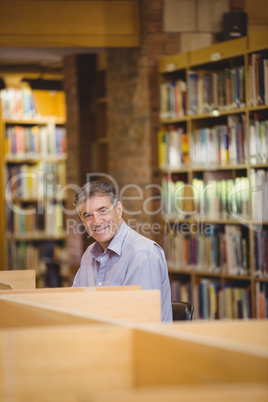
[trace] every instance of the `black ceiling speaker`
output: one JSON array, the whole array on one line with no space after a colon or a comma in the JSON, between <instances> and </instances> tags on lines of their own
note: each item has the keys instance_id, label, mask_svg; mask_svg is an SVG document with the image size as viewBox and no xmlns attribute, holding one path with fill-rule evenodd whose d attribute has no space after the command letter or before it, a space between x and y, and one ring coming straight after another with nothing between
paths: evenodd
<instances>
[{"instance_id":1,"label":"black ceiling speaker","mask_svg":"<svg viewBox=\"0 0 268 402\"><path fill-rule=\"evenodd\" d=\"M238 12L234 13L224 13L223 20L223 40L226 41L234 39L237 39L247 35L247 13L241 12Z\"/></svg>"}]
</instances>

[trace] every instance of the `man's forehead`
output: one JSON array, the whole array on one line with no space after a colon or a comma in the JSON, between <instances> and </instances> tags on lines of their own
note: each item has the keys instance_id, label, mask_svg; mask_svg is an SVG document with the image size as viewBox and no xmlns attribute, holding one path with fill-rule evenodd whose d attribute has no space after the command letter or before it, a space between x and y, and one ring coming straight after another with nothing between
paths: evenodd
<instances>
[{"instance_id":1,"label":"man's forehead","mask_svg":"<svg viewBox=\"0 0 268 402\"><path fill-rule=\"evenodd\" d=\"M95 195L90 197L84 201L81 209L90 208L100 208L103 206L108 206L112 205L110 198L106 195Z\"/></svg>"}]
</instances>

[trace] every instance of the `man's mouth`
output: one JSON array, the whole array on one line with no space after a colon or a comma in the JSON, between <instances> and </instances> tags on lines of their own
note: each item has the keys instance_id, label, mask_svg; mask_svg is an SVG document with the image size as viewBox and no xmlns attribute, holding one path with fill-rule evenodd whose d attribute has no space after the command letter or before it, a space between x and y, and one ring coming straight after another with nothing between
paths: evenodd
<instances>
[{"instance_id":1,"label":"man's mouth","mask_svg":"<svg viewBox=\"0 0 268 402\"><path fill-rule=\"evenodd\" d=\"M109 227L107 226L103 227L102 227L94 229L93 231L98 234L103 232Z\"/></svg>"}]
</instances>

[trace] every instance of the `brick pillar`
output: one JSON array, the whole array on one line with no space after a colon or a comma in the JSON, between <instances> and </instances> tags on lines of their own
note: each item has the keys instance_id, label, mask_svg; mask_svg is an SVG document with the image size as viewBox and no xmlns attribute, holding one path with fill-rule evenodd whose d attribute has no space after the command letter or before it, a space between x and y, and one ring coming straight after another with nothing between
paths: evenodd
<instances>
[{"instance_id":1,"label":"brick pillar","mask_svg":"<svg viewBox=\"0 0 268 402\"><path fill-rule=\"evenodd\" d=\"M160 183L158 164L157 136L159 125L159 99L158 62L160 57L179 52L179 33L163 33L163 2L159 0L145 0L141 3L141 47L133 49L109 49L107 61L107 94L109 101L108 105L107 128L110 140L109 157L109 172L117 183L120 189L125 189L122 196L133 196L132 200L123 199L123 204L127 211L124 215L126 221L138 231L146 236L161 242L160 227L160 215L159 210L160 202L153 199L160 195L158 187Z\"/></svg>"},{"instance_id":2,"label":"brick pillar","mask_svg":"<svg viewBox=\"0 0 268 402\"><path fill-rule=\"evenodd\" d=\"M66 94L67 120L67 152L68 158L66 163L67 167L66 173L68 190L65 191L67 214L67 243L69 262L75 273L80 264L81 256L89 242L86 234L83 234L84 230L83 226L73 208L72 202L77 190L86 182L86 174L90 173L94 170L93 153L91 145L94 140L94 113L92 113L95 94L94 93L94 78L96 55L78 55L64 58L64 90Z\"/></svg>"}]
</instances>

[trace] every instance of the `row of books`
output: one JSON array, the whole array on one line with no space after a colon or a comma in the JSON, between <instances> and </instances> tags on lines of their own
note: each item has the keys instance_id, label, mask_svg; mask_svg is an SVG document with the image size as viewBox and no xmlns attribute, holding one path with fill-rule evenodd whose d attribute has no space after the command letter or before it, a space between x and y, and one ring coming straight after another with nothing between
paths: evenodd
<instances>
[{"instance_id":1,"label":"row of books","mask_svg":"<svg viewBox=\"0 0 268 402\"><path fill-rule=\"evenodd\" d=\"M193 304L192 295L192 290L191 283L189 282L183 282L179 280L172 279L170 282L171 296L171 300L174 301L181 301Z\"/></svg>"},{"instance_id":2,"label":"row of books","mask_svg":"<svg viewBox=\"0 0 268 402\"><path fill-rule=\"evenodd\" d=\"M198 306L199 314L199 318L204 319L211 319L215 318L224 319L247 319L252 318L251 298L250 287L240 287L228 285L221 287L213 281L204 279L200 281L198 298L196 298L199 302Z\"/></svg>"},{"instance_id":3,"label":"row of books","mask_svg":"<svg viewBox=\"0 0 268 402\"><path fill-rule=\"evenodd\" d=\"M250 120L249 127L249 150L250 162L251 164L264 163L268 163L268 120L260 120L255 113L255 118Z\"/></svg>"},{"instance_id":4,"label":"row of books","mask_svg":"<svg viewBox=\"0 0 268 402\"><path fill-rule=\"evenodd\" d=\"M263 169L250 169L250 181L251 203L252 208L251 215L253 220L260 222L268 222L268 207L267 209L268 201L268 171Z\"/></svg>"},{"instance_id":5,"label":"row of books","mask_svg":"<svg viewBox=\"0 0 268 402\"><path fill-rule=\"evenodd\" d=\"M2 112L4 119L21 118L30 118L35 117L38 113L37 106L33 95L31 89L27 86L23 86L20 88L12 87L5 89L1 90L1 94Z\"/></svg>"},{"instance_id":6,"label":"row of books","mask_svg":"<svg viewBox=\"0 0 268 402\"><path fill-rule=\"evenodd\" d=\"M62 205L60 202L56 202L48 201L47 203L29 204L23 207L13 204L6 207L6 225L7 233L14 236L27 237L54 236L64 236L64 219Z\"/></svg>"},{"instance_id":7,"label":"row of books","mask_svg":"<svg viewBox=\"0 0 268 402\"><path fill-rule=\"evenodd\" d=\"M66 183L66 175L64 163L43 162L43 161L36 164L9 164L6 168L6 188L5 195L6 199L10 200L14 198L26 200L29 199L34 199L43 200L45 197L50 198L60 198L62 190Z\"/></svg>"},{"instance_id":8,"label":"row of books","mask_svg":"<svg viewBox=\"0 0 268 402\"><path fill-rule=\"evenodd\" d=\"M175 216L179 218L183 218L195 213L193 203L193 191L191 186L186 184L182 180L173 181L173 176L166 175L162 179L162 196L161 200L162 204L162 211L163 215L170 216Z\"/></svg>"},{"instance_id":9,"label":"row of books","mask_svg":"<svg viewBox=\"0 0 268 402\"><path fill-rule=\"evenodd\" d=\"M264 277L268 278L268 230L263 228L261 229L263 230L258 230L253 232L254 242L253 264L254 274L257 277Z\"/></svg>"},{"instance_id":10,"label":"row of books","mask_svg":"<svg viewBox=\"0 0 268 402\"><path fill-rule=\"evenodd\" d=\"M260 282L256 282L255 287L256 307L256 318L262 319L264 318L268 318L268 283L266 282L262 283Z\"/></svg>"},{"instance_id":11,"label":"row of books","mask_svg":"<svg viewBox=\"0 0 268 402\"><path fill-rule=\"evenodd\" d=\"M5 141L5 151L6 157L11 157L19 159L24 158L37 158L55 155L66 155L66 130L63 126L58 126L52 123L40 126L22 126L18 125L12 126L7 126Z\"/></svg>"},{"instance_id":12,"label":"row of books","mask_svg":"<svg viewBox=\"0 0 268 402\"><path fill-rule=\"evenodd\" d=\"M167 176L162 178L162 211L165 216L173 216L179 218L183 218L190 217L206 219L237 219L242 218L247 219L249 216L249 179L246 177L237 177L237 179L205 180L197 178L193 178L192 185L186 184L180 180L173 181L173 176ZM257 197L257 193L252 193L253 197Z\"/></svg>"},{"instance_id":13,"label":"row of books","mask_svg":"<svg viewBox=\"0 0 268 402\"><path fill-rule=\"evenodd\" d=\"M247 163L247 153L245 127L245 115L237 116L232 115L227 118L227 125L220 125L209 128L203 128L194 130L189 140L189 134L184 132L183 128L171 125L164 131L159 131L159 163L160 167L171 168L178 168L190 162L193 166L224 165L233 165ZM262 120L255 118L250 120L249 131L249 160L251 164L263 163L267 163L268 159L268 120Z\"/></svg>"},{"instance_id":14,"label":"row of books","mask_svg":"<svg viewBox=\"0 0 268 402\"><path fill-rule=\"evenodd\" d=\"M171 281L171 294L172 300L179 300L189 302L194 305L194 319L245 319L252 318L251 297L250 286L239 287L227 284L223 286L220 285L219 281L202 278L200 282L192 287L191 283L187 283L176 280ZM268 317L266 312L266 316L261 318Z\"/></svg>"},{"instance_id":15,"label":"row of books","mask_svg":"<svg viewBox=\"0 0 268 402\"><path fill-rule=\"evenodd\" d=\"M201 217L209 219L235 219L241 217L247 219L249 216L249 179L246 177L238 177L234 179L210 180L205 181L194 177L192 183L193 188L194 204L194 210L196 213L197 217Z\"/></svg>"},{"instance_id":16,"label":"row of books","mask_svg":"<svg viewBox=\"0 0 268 402\"><path fill-rule=\"evenodd\" d=\"M183 165L189 164L189 135L184 132L183 128L170 125L166 131L160 131L158 134L158 140L159 162L159 166L163 168L167 167L172 168L179 168Z\"/></svg>"},{"instance_id":17,"label":"row of books","mask_svg":"<svg viewBox=\"0 0 268 402\"><path fill-rule=\"evenodd\" d=\"M41 273L44 270L43 265L51 261L61 262L66 260L66 250L60 242L43 242L38 244L31 242L19 241L21 242L8 242L7 246L8 248L8 253L9 257L8 262L8 269L26 269L34 269L37 275Z\"/></svg>"},{"instance_id":18,"label":"row of books","mask_svg":"<svg viewBox=\"0 0 268 402\"><path fill-rule=\"evenodd\" d=\"M162 83L160 86L160 100L161 98L160 107L160 117L163 119L169 119L178 118L182 117L186 115L186 84L184 80L178 78L178 80L171 82Z\"/></svg>"},{"instance_id":19,"label":"row of books","mask_svg":"<svg viewBox=\"0 0 268 402\"><path fill-rule=\"evenodd\" d=\"M227 68L217 71L210 71L202 69L195 71L193 70L188 72L187 80L189 91L189 114L192 115L210 113L214 110L227 110L245 107L245 66L239 66L232 68ZM248 70L249 82L249 106L268 105L268 52L263 53L254 53L249 55L249 66ZM161 84L161 111L160 116L164 119L170 119L178 117L184 117L187 113L187 108L185 99L186 89L186 84L184 80L178 80Z\"/></svg>"},{"instance_id":20,"label":"row of books","mask_svg":"<svg viewBox=\"0 0 268 402\"><path fill-rule=\"evenodd\" d=\"M190 137L190 163L194 166L209 166L244 164L247 158L246 139L244 120L245 115L239 116L232 116L228 116L228 122L229 123L208 128L195 129Z\"/></svg>"},{"instance_id":21,"label":"row of books","mask_svg":"<svg viewBox=\"0 0 268 402\"><path fill-rule=\"evenodd\" d=\"M231 275L249 275L248 245L248 239L242 231L240 226L236 225L225 225L224 228L210 224L205 225L205 228L199 228L193 225L189 225L187 229L184 223L183 226L179 227L174 226L173 231L166 232L164 235L164 240L166 256L169 266L175 270L189 270L202 271L214 273L225 273Z\"/></svg>"},{"instance_id":22,"label":"row of books","mask_svg":"<svg viewBox=\"0 0 268 402\"><path fill-rule=\"evenodd\" d=\"M218 71L211 71L201 70L188 72L189 98L189 114L192 115L210 113L215 109L218 110L228 110L237 108L241 108L245 106L245 70L244 66L239 66L241 67L228 68Z\"/></svg>"},{"instance_id":23,"label":"row of books","mask_svg":"<svg viewBox=\"0 0 268 402\"><path fill-rule=\"evenodd\" d=\"M268 52L263 53L254 53L249 55L249 106L268 105Z\"/></svg>"}]
</instances>

